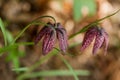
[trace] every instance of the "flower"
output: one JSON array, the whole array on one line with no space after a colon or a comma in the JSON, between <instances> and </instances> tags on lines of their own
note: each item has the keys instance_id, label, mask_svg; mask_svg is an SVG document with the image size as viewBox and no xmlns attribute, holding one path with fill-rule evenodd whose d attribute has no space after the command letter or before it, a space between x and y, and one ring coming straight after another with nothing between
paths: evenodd
<instances>
[{"instance_id":1,"label":"flower","mask_svg":"<svg viewBox=\"0 0 120 80\"><path fill-rule=\"evenodd\" d=\"M49 32L51 29L53 25L52 24L48 22L47 25L44 26L39 32L35 40L35 44L36 44L41 40L44 35L49 34Z\"/></svg>"},{"instance_id":2,"label":"flower","mask_svg":"<svg viewBox=\"0 0 120 80\"><path fill-rule=\"evenodd\" d=\"M91 27L87 30L87 31L84 38L82 45L81 50L82 51L90 45L94 38L95 38L95 40L92 52L94 54L96 54L97 50L103 46L104 44L105 48L104 47L105 54L107 52L108 44L109 40L108 35L103 28L95 26Z\"/></svg>"},{"instance_id":3,"label":"flower","mask_svg":"<svg viewBox=\"0 0 120 80\"><path fill-rule=\"evenodd\" d=\"M42 49L44 55L51 51L53 49L55 42L55 34L54 30L50 30L52 31L48 32L48 34L46 34L43 40Z\"/></svg>"},{"instance_id":4,"label":"flower","mask_svg":"<svg viewBox=\"0 0 120 80\"><path fill-rule=\"evenodd\" d=\"M57 29L56 27L57 37L58 41L59 39L59 44L61 51L65 52L67 48L68 44L67 41L68 39L66 30L64 29L60 23L57 23Z\"/></svg>"},{"instance_id":5,"label":"flower","mask_svg":"<svg viewBox=\"0 0 120 80\"><path fill-rule=\"evenodd\" d=\"M66 31L59 22L58 24L57 22L57 27L56 24L53 24L49 22L50 23L46 23L48 24L44 26L39 32L35 40L35 44L37 44L43 37L42 50L43 55L45 55L50 52L53 48L55 44L55 40L58 39L59 41L59 43L61 51L65 52L67 48L67 35Z\"/></svg>"}]
</instances>

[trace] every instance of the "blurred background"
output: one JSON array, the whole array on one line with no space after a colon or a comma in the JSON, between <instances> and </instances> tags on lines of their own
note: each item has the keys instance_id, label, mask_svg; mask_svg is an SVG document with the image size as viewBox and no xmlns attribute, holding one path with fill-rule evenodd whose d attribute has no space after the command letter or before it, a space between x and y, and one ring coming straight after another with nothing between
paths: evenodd
<instances>
[{"instance_id":1,"label":"blurred background","mask_svg":"<svg viewBox=\"0 0 120 80\"><path fill-rule=\"evenodd\" d=\"M7 34L8 39L8 43L9 43L17 36L20 31L25 28L25 26L35 19L40 16L47 15L53 16L56 20L56 21L61 23L67 31L67 33L68 37L75 33L79 31L85 26L96 20L104 17L113 13L119 9L120 9L120 0L0 0L0 17L4 23ZM58 56L60 56L67 60L74 70L79 70L84 71L79 75L78 76L79 80L120 80L120 17L120 12L113 16L104 20L100 22L100 26L104 28L109 35L109 45L107 54L105 57L103 48L100 49L95 56L93 55L92 54L92 43L84 52L80 53L81 42L83 41L84 33L81 33L76 36L72 37L74 38L69 39L69 45L68 52L70 55L64 55L64 56L58 53L58 55L53 56L45 61L40 65L36 68L35 68L33 72L49 71L56 70L68 70L65 64L64 63ZM1 55L0 56L0 80L17 80L17 76L18 77L26 71L24 71L18 72L13 70L14 68L29 67L35 64L40 59L44 57L41 53L41 44L37 45L20 45L16 48L12 48L10 49L4 48L8 51ZM18 42L33 42L35 37L39 31L42 27L42 25L38 26L32 26L26 30L22 36L16 41ZM47 76L47 72L45 76L39 76L30 78L30 76L26 80L75 80L73 76L72 75L68 76L62 75L64 76ZM0 30L0 45L1 51L4 47L4 41L3 34ZM40 21L48 22L52 22L53 21L49 18L45 18ZM58 47L58 44L55 45ZM73 56L69 56L71 55L75 55Z\"/></svg>"}]
</instances>

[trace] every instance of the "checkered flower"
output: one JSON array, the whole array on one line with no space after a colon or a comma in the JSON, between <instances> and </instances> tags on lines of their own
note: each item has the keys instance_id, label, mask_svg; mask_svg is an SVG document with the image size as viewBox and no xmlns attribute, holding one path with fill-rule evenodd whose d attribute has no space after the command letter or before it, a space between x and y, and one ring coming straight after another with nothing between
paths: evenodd
<instances>
[{"instance_id":1,"label":"checkered flower","mask_svg":"<svg viewBox=\"0 0 120 80\"><path fill-rule=\"evenodd\" d=\"M55 44L55 40L58 39L59 41L59 43L61 51L65 52L67 48L67 35L66 31L59 22L58 24L57 22L57 26L55 28L55 24L50 23L46 23L48 24L42 28L39 32L35 40L35 44L37 44L43 37L42 50L43 55L45 55L50 52L53 48Z\"/></svg>"},{"instance_id":2,"label":"checkered flower","mask_svg":"<svg viewBox=\"0 0 120 80\"><path fill-rule=\"evenodd\" d=\"M68 44L67 41L68 39L66 30L64 29L60 23L57 23L57 29L56 27L57 37L58 41L59 39L59 44L61 51L65 52L67 48Z\"/></svg>"},{"instance_id":3,"label":"checkered flower","mask_svg":"<svg viewBox=\"0 0 120 80\"><path fill-rule=\"evenodd\" d=\"M94 26L95 27L90 27L86 33L82 44L81 51L82 51L90 45L94 38L95 38L95 40L92 53L95 54L99 48L101 48L104 44L104 47L105 45L104 50L106 54L108 46L109 38L108 40L108 35L103 28Z\"/></svg>"}]
</instances>

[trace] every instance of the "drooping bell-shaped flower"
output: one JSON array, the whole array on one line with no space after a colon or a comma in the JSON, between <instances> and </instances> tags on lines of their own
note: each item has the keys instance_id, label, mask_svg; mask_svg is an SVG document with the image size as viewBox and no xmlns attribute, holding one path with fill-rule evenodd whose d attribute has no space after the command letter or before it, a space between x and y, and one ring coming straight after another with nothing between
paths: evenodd
<instances>
[{"instance_id":1,"label":"drooping bell-shaped flower","mask_svg":"<svg viewBox=\"0 0 120 80\"><path fill-rule=\"evenodd\" d=\"M45 55L50 52L53 48L55 44L55 40L58 39L59 41L59 43L61 51L65 52L67 48L67 35L66 30L62 27L60 23L57 23L57 27L56 24L48 23L47 24L47 25L42 28L38 34L35 40L35 44L37 44L43 37L42 50L43 55Z\"/></svg>"},{"instance_id":2,"label":"drooping bell-shaped flower","mask_svg":"<svg viewBox=\"0 0 120 80\"><path fill-rule=\"evenodd\" d=\"M44 26L39 32L35 40L35 44L37 44L43 37L43 39L42 43L43 41L42 46L42 54L45 55L53 49L55 42L56 36L55 38L56 34L56 33L53 27L55 26L49 22L48 21L47 25Z\"/></svg>"},{"instance_id":3,"label":"drooping bell-shaped flower","mask_svg":"<svg viewBox=\"0 0 120 80\"><path fill-rule=\"evenodd\" d=\"M49 34L53 25L49 22L48 21L47 25L44 26L39 32L34 42L35 42L36 45L43 37L44 36L47 34Z\"/></svg>"},{"instance_id":4,"label":"drooping bell-shaped flower","mask_svg":"<svg viewBox=\"0 0 120 80\"><path fill-rule=\"evenodd\" d=\"M42 50L44 55L51 51L53 49L55 42L56 37L54 36L56 35L54 30L52 30L48 32L44 37L42 46Z\"/></svg>"},{"instance_id":5,"label":"drooping bell-shaped flower","mask_svg":"<svg viewBox=\"0 0 120 80\"><path fill-rule=\"evenodd\" d=\"M104 49L106 54L107 51L108 43L109 42L108 35L103 28L95 26L94 27L90 27L85 34L85 36L82 44L81 51L82 51L90 45L94 38L95 40L92 52L94 55L97 51L97 50L101 48L103 44L105 47Z\"/></svg>"},{"instance_id":6,"label":"drooping bell-shaped flower","mask_svg":"<svg viewBox=\"0 0 120 80\"><path fill-rule=\"evenodd\" d=\"M57 23L57 29L56 27L57 37L59 41L59 44L61 51L65 52L68 46L67 39L68 41L67 33L65 29L64 29L60 23Z\"/></svg>"}]
</instances>

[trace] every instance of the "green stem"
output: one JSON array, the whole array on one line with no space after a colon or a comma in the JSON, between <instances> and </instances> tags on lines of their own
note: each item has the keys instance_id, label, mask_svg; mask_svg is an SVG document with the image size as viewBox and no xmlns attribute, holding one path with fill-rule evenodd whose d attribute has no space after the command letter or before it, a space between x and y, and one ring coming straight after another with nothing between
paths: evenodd
<instances>
[{"instance_id":1,"label":"green stem","mask_svg":"<svg viewBox=\"0 0 120 80\"><path fill-rule=\"evenodd\" d=\"M40 24L46 25L48 24L38 21L38 20L42 18L49 18L53 19L53 20L55 23L56 24L56 21L54 17L50 16L42 16L38 17L38 18L34 20L23 29L18 35L12 42L13 45L15 42L25 31L27 29L32 25L36 25L35 24L39 25ZM56 26L57 26L58 25L56 25Z\"/></svg>"},{"instance_id":2,"label":"green stem","mask_svg":"<svg viewBox=\"0 0 120 80\"><path fill-rule=\"evenodd\" d=\"M39 61L29 68L28 72L30 72L34 70L35 69L45 61L49 59L51 57L57 54L57 52L55 51L52 53L50 53L39 60Z\"/></svg>"},{"instance_id":3,"label":"green stem","mask_svg":"<svg viewBox=\"0 0 120 80\"><path fill-rule=\"evenodd\" d=\"M50 16L46 15L48 16L41 16L34 20L33 22L38 20L42 18L51 18L55 23L55 27L57 27L57 23L54 17Z\"/></svg>"},{"instance_id":4,"label":"green stem","mask_svg":"<svg viewBox=\"0 0 120 80\"><path fill-rule=\"evenodd\" d=\"M32 22L36 21L42 18L49 18L53 19L53 20L55 23L56 25L56 21L54 17L50 16L46 15L48 16L41 16L36 19L33 21Z\"/></svg>"},{"instance_id":5,"label":"green stem","mask_svg":"<svg viewBox=\"0 0 120 80\"><path fill-rule=\"evenodd\" d=\"M85 26L83 27L85 28L83 28L79 31L76 33L71 35L69 38L70 39L74 37L80 33L85 32L88 28L93 26L97 24L101 21L114 15L120 11L120 9L115 12L109 15L102 18L98 20L96 20L89 24Z\"/></svg>"},{"instance_id":6,"label":"green stem","mask_svg":"<svg viewBox=\"0 0 120 80\"><path fill-rule=\"evenodd\" d=\"M65 64L73 74L73 75L75 79L75 80L79 80L79 79L76 74L75 74L73 69L71 65L67 62L68 61L63 58L64 57L59 56L60 58ZM61 50L59 50L59 49L55 47L54 49L55 49L59 52L61 52Z\"/></svg>"},{"instance_id":7,"label":"green stem","mask_svg":"<svg viewBox=\"0 0 120 80\"><path fill-rule=\"evenodd\" d=\"M35 69L45 61L47 60L54 55L56 55L58 51L54 49L54 51L53 51L42 58L40 58L40 60L28 69L28 71L23 74L19 76L18 76L17 80L23 80L24 76L28 74L30 73L28 72L31 72Z\"/></svg>"},{"instance_id":8,"label":"green stem","mask_svg":"<svg viewBox=\"0 0 120 80\"><path fill-rule=\"evenodd\" d=\"M40 65L46 60L47 60L54 55L56 55L59 51L60 53L60 50L56 48L54 48L54 51L53 51L39 60L39 61L29 68L28 71L18 77L18 80L22 80L23 79L25 75L29 74L29 72L33 71L35 69ZM74 71L71 66L72 65L69 65L67 61L64 59L60 57L70 70L73 74L75 79L75 80L79 80L77 76L74 72Z\"/></svg>"},{"instance_id":9,"label":"green stem","mask_svg":"<svg viewBox=\"0 0 120 80\"><path fill-rule=\"evenodd\" d=\"M26 30L32 25L40 25L38 24L46 25L46 23L40 22L33 22L29 24L18 34L12 42L11 44L14 44L16 41L25 31Z\"/></svg>"},{"instance_id":10,"label":"green stem","mask_svg":"<svg viewBox=\"0 0 120 80\"><path fill-rule=\"evenodd\" d=\"M69 69L73 75L75 79L75 80L79 80L79 79L75 73L75 72L72 67L67 61L67 60L62 57L59 56L60 58L65 64Z\"/></svg>"}]
</instances>

